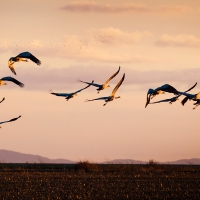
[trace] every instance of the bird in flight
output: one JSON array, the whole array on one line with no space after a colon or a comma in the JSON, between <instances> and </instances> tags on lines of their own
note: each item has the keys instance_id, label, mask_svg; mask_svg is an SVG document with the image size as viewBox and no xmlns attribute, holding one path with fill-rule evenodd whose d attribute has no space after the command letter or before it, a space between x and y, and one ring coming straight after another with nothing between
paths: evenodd
<instances>
[{"instance_id":1,"label":"bird in flight","mask_svg":"<svg viewBox=\"0 0 200 200\"><path fill-rule=\"evenodd\" d=\"M24 84L14 78L10 76L6 76L8 77L4 77L0 79L0 85L6 85L8 84L4 82L6 81L10 81L16 84L21 87L24 87Z\"/></svg>"},{"instance_id":2,"label":"bird in flight","mask_svg":"<svg viewBox=\"0 0 200 200\"><path fill-rule=\"evenodd\" d=\"M123 76L116 86L113 90L110 96L97 98L95 99L90 99L92 100L86 99L85 102L87 102L97 100L104 100L106 103L103 104L104 107L108 102L115 100L114 99L120 98L120 96L116 97L115 94L118 89L121 85L125 78L125 74L124 72Z\"/></svg>"},{"instance_id":3,"label":"bird in flight","mask_svg":"<svg viewBox=\"0 0 200 200\"><path fill-rule=\"evenodd\" d=\"M169 104L173 104L172 103L177 101L178 99L179 101L179 97L183 94L182 93L181 91L180 94L176 96L171 98L158 101L150 103L151 104L159 103L164 102L169 102ZM187 92L193 89L197 84L197 81L193 86L186 91L184 92Z\"/></svg>"},{"instance_id":4,"label":"bird in flight","mask_svg":"<svg viewBox=\"0 0 200 200\"><path fill-rule=\"evenodd\" d=\"M15 61L16 62L23 61L25 62L28 62L27 58L28 59L29 59L34 62L38 65L42 64L41 63L41 61L39 60L33 55L29 52L23 52L21 53L15 57L11 57L8 62L8 65L11 71L16 75L16 73L13 65Z\"/></svg>"},{"instance_id":5,"label":"bird in flight","mask_svg":"<svg viewBox=\"0 0 200 200\"><path fill-rule=\"evenodd\" d=\"M196 100L200 99L200 92L199 92L196 94L190 94L185 92L181 93L186 96L185 97L181 102L182 105L184 106L184 105L188 100L192 100L196 101Z\"/></svg>"},{"instance_id":6,"label":"bird in flight","mask_svg":"<svg viewBox=\"0 0 200 200\"><path fill-rule=\"evenodd\" d=\"M11 119L11 120L0 122L0 124L6 123L9 122L15 121L21 117L20 115L19 117ZM0 127L1 129L1 125Z\"/></svg>"},{"instance_id":7,"label":"bird in flight","mask_svg":"<svg viewBox=\"0 0 200 200\"><path fill-rule=\"evenodd\" d=\"M117 72L116 72L108 79L102 84L98 84L91 82L93 83L87 82L83 82L85 81L77 80L80 82L87 83L85 84L91 85L97 87L97 91L99 91L97 93L101 92L100 91L105 89L106 88L110 87L110 85L108 85L108 82L112 79L118 74L120 70L120 65L119 68Z\"/></svg>"},{"instance_id":8,"label":"bird in flight","mask_svg":"<svg viewBox=\"0 0 200 200\"><path fill-rule=\"evenodd\" d=\"M145 105L145 109L150 102L150 98L151 99L157 95L162 94L166 93L164 92L173 93L174 95L178 95L183 93L177 90L172 86L168 84L165 84L155 89L149 89L147 93L147 100ZM195 83L195 85L188 90L186 92L192 89L196 86L197 83Z\"/></svg>"},{"instance_id":9,"label":"bird in flight","mask_svg":"<svg viewBox=\"0 0 200 200\"><path fill-rule=\"evenodd\" d=\"M75 92L71 93L55 93L51 90L50 89L50 93L53 95L65 97L65 98L67 101L72 98L78 95L76 94L80 92L81 92L81 91L86 89L87 88L91 86L89 85ZM92 82L93 84L93 81Z\"/></svg>"}]
</instances>

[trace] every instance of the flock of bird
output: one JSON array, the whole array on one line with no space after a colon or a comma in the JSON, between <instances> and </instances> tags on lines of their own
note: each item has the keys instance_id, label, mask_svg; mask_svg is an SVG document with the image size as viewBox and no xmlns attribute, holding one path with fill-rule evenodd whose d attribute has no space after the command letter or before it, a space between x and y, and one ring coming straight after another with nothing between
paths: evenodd
<instances>
[{"instance_id":1,"label":"flock of bird","mask_svg":"<svg viewBox=\"0 0 200 200\"><path fill-rule=\"evenodd\" d=\"M187 101L190 100L197 101L192 105L195 105L196 106L192 108L194 109L198 106L200 105L200 92L196 93L198 94L191 94L186 92L188 92L194 88L197 84L196 82L192 87L187 90L183 92L181 92L177 90L172 86L168 84L166 84L155 89L149 89L147 93L147 99L145 107L146 108L148 104L154 104L164 102L169 102L171 104L177 101L181 95L183 95L185 96L183 100L181 102L182 105L184 106ZM164 94L165 92L172 93L175 95L174 97L150 103L150 100L155 97L155 96L160 94Z\"/></svg>"},{"instance_id":2,"label":"flock of bird","mask_svg":"<svg viewBox=\"0 0 200 200\"><path fill-rule=\"evenodd\" d=\"M166 84L155 89L149 89L147 93L147 99L145 107L146 108L148 104L154 104L164 102L168 102L171 104L179 99L180 96L183 95L186 97L181 101L182 105L183 105L189 100L197 101L194 103L195 107L193 109L200 105L200 92L196 94L189 94L188 92L194 88L197 84L196 82L192 87L187 90L183 92L181 92L177 90L172 86L168 84ZM91 86L96 87L97 93L111 86L107 84L109 83L109 81L113 79L120 71L120 67L119 65L119 69L102 84L100 84L94 83L94 79L92 82L81 81L83 80L78 79L78 81L88 85L87 86L81 89L71 93L54 93L51 89L50 92L51 94L57 96L65 97L67 101L72 98L76 96L80 92L86 89ZM23 61L24 62L28 62L28 59L39 65L41 64L41 61L32 54L29 52L23 52L14 57L11 57L8 62L8 65L10 69L14 75L18 75L17 74L14 68L14 63L17 62ZM91 99L86 99L85 102L93 101L98 100L103 100L106 102L102 105L104 106L109 102L114 101L112 100L117 99L121 97L115 95L118 89L121 85L123 82L125 78L125 72L122 77L109 96L102 97ZM12 82L21 87L24 87L24 84L14 78L10 76L8 76L0 79L0 86L2 85L6 85L7 80L8 81ZM172 94L176 95L171 98L158 101L154 102L150 102L154 97L160 94L164 94L165 92L170 93L174 93ZM11 119L11 120L0 122L0 124L1 124L14 121L20 118L22 116L19 116L19 117ZM4 101L5 99L4 97L0 102L0 103Z\"/></svg>"}]
</instances>

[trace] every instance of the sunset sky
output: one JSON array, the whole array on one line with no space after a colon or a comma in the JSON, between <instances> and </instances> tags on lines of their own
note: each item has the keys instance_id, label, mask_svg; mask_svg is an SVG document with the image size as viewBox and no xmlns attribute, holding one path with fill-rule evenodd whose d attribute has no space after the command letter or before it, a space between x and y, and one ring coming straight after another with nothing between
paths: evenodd
<instances>
[{"instance_id":1,"label":"sunset sky","mask_svg":"<svg viewBox=\"0 0 200 200\"><path fill-rule=\"evenodd\" d=\"M190 93L195 94L200 91L200 2L184 0L108 0L94 1L52 0L46 1L36 0L32 1L18 0L13 5L13 0L0 1L0 67L1 77L12 76L25 84L24 89L10 82L7 86L1 86L1 99L5 96L5 101L0 104L1 110L1 122L22 115L20 119L14 122L3 124L0 133L0 148L24 153L41 155L50 158L63 158L75 161L86 160L97 162L115 159L131 159L147 161L151 159L158 161L169 161L187 158L199 158L200 152L199 141L200 137L199 126L200 107L193 111L194 102L188 101L183 108L179 100L171 105L164 103L149 105L145 109L146 95L149 88L156 88L166 83L173 86L180 91L185 91L197 82L197 86ZM70 93L85 87L84 83L77 82L78 77L84 81L92 81L101 84L117 71L121 65L120 73L108 83L112 86L97 94L96 88L90 87L68 101L63 97L57 97L49 93L50 88L55 92ZM8 67L8 61L10 57L15 56L24 51L29 51L43 63L39 66L30 61L28 63L20 62L14 64L17 75L13 74ZM104 107L104 101L83 102L87 99L91 99L110 95L114 87L122 77L124 72L127 76L117 93L121 98L109 103ZM155 97L152 101L173 97L173 94L166 94Z\"/></svg>"}]
</instances>

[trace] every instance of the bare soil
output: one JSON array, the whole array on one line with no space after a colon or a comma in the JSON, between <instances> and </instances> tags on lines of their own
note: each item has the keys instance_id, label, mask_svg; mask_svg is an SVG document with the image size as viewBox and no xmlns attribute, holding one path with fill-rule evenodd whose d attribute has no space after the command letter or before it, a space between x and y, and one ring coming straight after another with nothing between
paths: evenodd
<instances>
[{"instance_id":1,"label":"bare soil","mask_svg":"<svg viewBox=\"0 0 200 200\"><path fill-rule=\"evenodd\" d=\"M106 199L120 200L127 199L178 199L200 199L200 166L188 165L164 165L156 164L136 165L132 164L128 165L118 164L101 164L80 163L67 165L57 164L0 164L0 200L24 200L40 200L47 199L51 200L58 199L81 199L85 200Z\"/></svg>"}]
</instances>

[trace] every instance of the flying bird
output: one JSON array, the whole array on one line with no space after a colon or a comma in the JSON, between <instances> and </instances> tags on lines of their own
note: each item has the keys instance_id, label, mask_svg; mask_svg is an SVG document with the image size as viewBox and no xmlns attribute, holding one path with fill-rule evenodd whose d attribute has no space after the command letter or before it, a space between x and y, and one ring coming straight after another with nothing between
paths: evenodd
<instances>
[{"instance_id":1,"label":"flying bird","mask_svg":"<svg viewBox=\"0 0 200 200\"><path fill-rule=\"evenodd\" d=\"M67 101L72 98L78 95L76 94L80 92L81 92L81 91L86 89L87 88L91 86L89 85L75 92L71 93L55 93L51 90L50 89L50 93L53 95L65 97L65 98ZM93 84L93 81L92 82Z\"/></svg>"},{"instance_id":2,"label":"flying bird","mask_svg":"<svg viewBox=\"0 0 200 200\"><path fill-rule=\"evenodd\" d=\"M19 117L11 119L11 120L0 122L0 124L6 123L9 122L15 121L21 117L20 115ZM0 127L1 129L1 125Z\"/></svg>"},{"instance_id":3,"label":"flying bird","mask_svg":"<svg viewBox=\"0 0 200 200\"><path fill-rule=\"evenodd\" d=\"M147 100L145 105L145 109L150 102L150 98L151 99L157 95L162 94L166 93L164 92L173 93L175 95L179 95L181 92L177 90L172 86L168 84L165 84L155 89L149 89L147 93ZM191 88L188 90L187 91L191 90L192 89L196 86L197 83L195 83L195 85Z\"/></svg>"},{"instance_id":4,"label":"flying bird","mask_svg":"<svg viewBox=\"0 0 200 200\"><path fill-rule=\"evenodd\" d=\"M38 65L42 64L41 63L41 61L39 60L33 55L29 52L23 52L21 53L15 57L11 57L8 62L8 65L11 71L16 75L16 73L14 69L14 65L13 67L14 62L25 61L23 62L28 62L27 58L28 59L29 59L34 62Z\"/></svg>"},{"instance_id":5,"label":"flying bird","mask_svg":"<svg viewBox=\"0 0 200 200\"><path fill-rule=\"evenodd\" d=\"M184 106L184 105L188 100L192 100L197 101L195 100L200 99L200 92L199 92L196 94L190 94L185 92L181 93L186 96L185 97L181 102L182 105Z\"/></svg>"},{"instance_id":6,"label":"flying bird","mask_svg":"<svg viewBox=\"0 0 200 200\"><path fill-rule=\"evenodd\" d=\"M97 91L99 91L97 93L101 92L100 91L105 89L106 88L110 87L110 85L108 85L108 82L112 79L118 74L120 70L120 65L119 68L117 72L116 72L108 79L102 84L98 84L94 83L86 82L79 80L77 81L85 83L89 85L91 85L97 87Z\"/></svg>"},{"instance_id":7,"label":"flying bird","mask_svg":"<svg viewBox=\"0 0 200 200\"><path fill-rule=\"evenodd\" d=\"M4 82L6 81L10 81L16 84L21 87L24 87L24 84L14 78L10 76L6 76L8 77L4 77L0 79L0 85L8 85Z\"/></svg>"},{"instance_id":8,"label":"flying bird","mask_svg":"<svg viewBox=\"0 0 200 200\"><path fill-rule=\"evenodd\" d=\"M97 98L96 99L92 99L90 100L86 99L85 102L87 102L97 100L105 100L106 103L103 104L104 107L108 102L115 100L114 99L120 98L120 96L116 97L115 94L118 89L121 85L124 80L125 76L125 72L123 76L121 79L113 90L110 96Z\"/></svg>"},{"instance_id":9,"label":"flying bird","mask_svg":"<svg viewBox=\"0 0 200 200\"><path fill-rule=\"evenodd\" d=\"M158 101L150 103L151 104L159 103L164 102L169 102L169 104L173 104L172 103L177 101L178 99L179 101L179 97L183 94L180 94L176 96L171 98ZM193 86L186 91L184 92L187 92L193 89L197 84L197 81Z\"/></svg>"}]
</instances>

